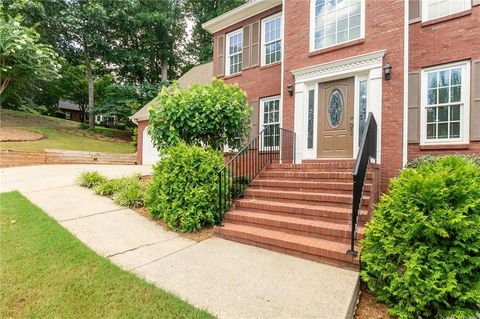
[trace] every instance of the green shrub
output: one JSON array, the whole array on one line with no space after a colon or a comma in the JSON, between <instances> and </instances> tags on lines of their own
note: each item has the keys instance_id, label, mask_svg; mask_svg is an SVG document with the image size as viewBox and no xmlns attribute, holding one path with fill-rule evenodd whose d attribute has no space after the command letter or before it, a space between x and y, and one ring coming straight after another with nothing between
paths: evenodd
<instances>
[{"instance_id":1,"label":"green shrub","mask_svg":"<svg viewBox=\"0 0 480 319\"><path fill-rule=\"evenodd\" d=\"M471 318L479 312L480 298L480 168L474 164L474 159L455 156L447 156L430 161L425 161L415 169L409 168L402 171L396 179L392 180L388 194L382 197L366 230L366 238L362 242L362 277L379 300L389 305L391 313L401 318L416 318L420 316L427 318Z\"/></svg>"},{"instance_id":2,"label":"green shrub","mask_svg":"<svg viewBox=\"0 0 480 319\"><path fill-rule=\"evenodd\" d=\"M79 129L85 130L89 129L89 125L87 123L83 123L83 122L78 125Z\"/></svg>"},{"instance_id":3,"label":"green shrub","mask_svg":"<svg viewBox=\"0 0 480 319\"><path fill-rule=\"evenodd\" d=\"M425 163L432 163L439 159L440 158L442 158L442 156L437 156L428 155L424 156L420 156L416 158L410 162L404 167L407 168L417 168ZM480 167L480 157L469 156L461 155L457 155L457 157L459 157L464 158L473 162L476 166Z\"/></svg>"},{"instance_id":4,"label":"green shrub","mask_svg":"<svg viewBox=\"0 0 480 319\"><path fill-rule=\"evenodd\" d=\"M107 179L102 175L99 173L95 171L87 171L81 173L79 178L79 182L80 186L91 188L95 187L106 182Z\"/></svg>"},{"instance_id":5,"label":"green shrub","mask_svg":"<svg viewBox=\"0 0 480 319\"><path fill-rule=\"evenodd\" d=\"M144 191L140 182L139 181L135 182L130 182L125 185L116 192L113 196L114 202L121 206L130 207L140 207L144 205Z\"/></svg>"},{"instance_id":6,"label":"green shrub","mask_svg":"<svg viewBox=\"0 0 480 319\"><path fill-rule=\"evenodd\" d=\"M124 188L131 184L140 184L141 175L139 174L132 175L134 176L115 179L109 180L95 187L95 191L98 195L105 196L112 196L123 188Z\"/></svg>"},{"instance_id":7,"label":"green shrub","mask_svg":"<svg viewBox=\"0 0 480 319\"><path fill-rule=\"evenodd\" d=\"M182 143L176 146L165 149L162 153L162 158L154 167L153 177L147 189L146 205L151 213L158 218L163 218L169 227L184 232L195 231L206 225L214 225L218 220L218 184L217 171L223 166L223 158L221 153L210 149L206 150L196 146L188 146Z\"/></svg>"},{"instance_id":8,"label":"green shrub","mask_svg":"<svg viewBox=\"0 0 480 319\"><path fill-rule=\"evenodd\" d=\"M231 193L233 199L239 198L243 193L246 188L250 185L250 179L248 176L240 175L232 179Z\"/></svg>"}]
</instances>

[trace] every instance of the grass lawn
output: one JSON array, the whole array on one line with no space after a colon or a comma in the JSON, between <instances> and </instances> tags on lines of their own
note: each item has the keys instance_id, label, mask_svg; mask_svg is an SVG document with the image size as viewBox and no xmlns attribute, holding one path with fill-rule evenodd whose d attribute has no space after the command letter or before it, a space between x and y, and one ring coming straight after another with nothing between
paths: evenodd
<instances>
[{"instance_id":1,"label":"grass lawn","mask_svg":"<svg viewBox=\"0 0 480 319\"><path fill-rule=\"evenodd\" d=\"M41 133L47 138L35 141L7 142L0 142L0 150L33 151L42 151L46 149L56 149L86 151L92 151L118 153L134 153L135 149L129 141L121 142L115 142L95 139L84 136L80 136L66 132L65 130L81 131L78 127L79 123L47 116L31 114L12 110L1 110L0 113L2 127L13 127ZM95 131L102 135L115 136L122 134L119 130L97 127L96 126Z\"/></svg>"},{"instance_id":2,"label":"grass lawn","mask_svg":"<svg viewBox=\"0 0 480 319\"><path fill-rule=\"evenodd\" d=\"M0 242L0 318L21 317L54 318L212 318L207 312L199 310L170 294L119 268L106 259L94 253L38 208L17 192L0 194L0 227L1 231Z\"/></svg>"},{"instance_id":3,"label":"grass lawn","mask_svg":"<svg viewBox=\"0 0 480 319\"><path fill-rule=\"evenodd\" d=\"M91 151L117 153L132 153L135 151L133 146L127 142L123 143L98 140L76 135L61 131L54 127L43 126L45 127L38 126L34 127L17 127L44 134L47 138L35 141L9 142L0 142L0 149L3 150L30 151L42 151L46 149L78 150L79 151Z\"/></svg>"}]
</instances>

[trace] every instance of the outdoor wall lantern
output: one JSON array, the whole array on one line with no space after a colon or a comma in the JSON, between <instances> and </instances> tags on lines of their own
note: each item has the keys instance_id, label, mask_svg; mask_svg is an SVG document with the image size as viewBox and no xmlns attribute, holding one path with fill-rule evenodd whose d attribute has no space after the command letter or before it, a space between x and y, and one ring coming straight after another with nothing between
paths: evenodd
<instances>
[{"instance_id":1,"label":"outdoor wall lantern","mask_svg":"<svg viewBox=\"0 0 480 319\"><path fill-rule=\"evenodd\" d=\"M288 84L290 85L287 85L287 91L288 89L289 96L293 96L294 90L294 86L292 84Z\"/></svg>"},{"instance_id":2,"label":"outdoor wall lantern","mask_svg":"<svg viewBox=\"0 0 480 319\"><path fill-rule=\"evenodd\" d=\"M384 67L384 79L387 81L391 79L391 72L392 68L390 64L388 62Z\"/></svg>"}]
</instances>

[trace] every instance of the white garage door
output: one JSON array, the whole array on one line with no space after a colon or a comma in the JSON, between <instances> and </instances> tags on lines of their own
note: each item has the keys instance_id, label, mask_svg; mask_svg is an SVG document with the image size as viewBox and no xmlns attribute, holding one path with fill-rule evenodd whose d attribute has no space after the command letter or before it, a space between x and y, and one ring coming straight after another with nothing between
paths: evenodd
<instances>
[{"instance_id":1,"label":"white garage door","mask_svg":"<svg viewBox=\"0 0 480 319\"><path fill-rule=\"evenodd\" d=\"M148 133L148 124L144 129L143 133L142 144L142 164L145 165L150 165L154 164L158 161L160 157L158 152L155 147L154 148L153 142L149 134Z\"/></svg>"}]
</instances>

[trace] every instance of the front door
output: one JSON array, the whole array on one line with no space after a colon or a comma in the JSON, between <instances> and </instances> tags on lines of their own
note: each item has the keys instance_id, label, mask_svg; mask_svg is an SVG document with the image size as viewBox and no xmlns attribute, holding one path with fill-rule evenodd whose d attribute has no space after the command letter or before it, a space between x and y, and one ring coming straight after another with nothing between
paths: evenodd
<instances>
[{"instance_id":1,"label":"front door","mask_svg":"<svg viewBox=\"0 0 480 319\"><path fill-rule=\"evenodd\" d=\"M318 158L352 158L353 154L354 90L354 78L348 78L319 84L319 107L317 155Z\"/></svg>"}]
</instances>

